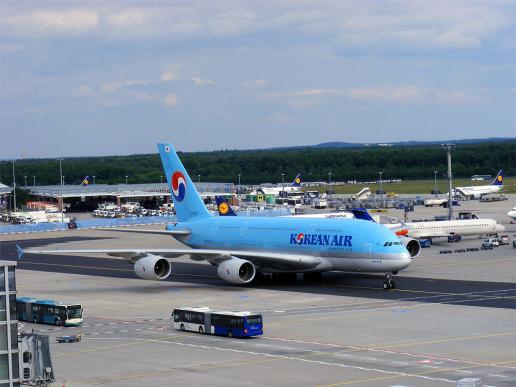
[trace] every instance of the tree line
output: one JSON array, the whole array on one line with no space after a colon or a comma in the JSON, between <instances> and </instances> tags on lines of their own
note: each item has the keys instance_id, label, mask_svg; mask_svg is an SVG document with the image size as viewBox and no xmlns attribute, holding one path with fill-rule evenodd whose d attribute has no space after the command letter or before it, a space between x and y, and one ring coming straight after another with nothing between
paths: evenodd
<instances>
[{"instance_id":1,"label":"tree line","mask_svg":"<svg viewBox=\"0 0 516 387\"><path fill-rule=\"evenodd\" d=\"M354 180L361 181L378 179L381 170L383 179L433 179L434 170L438 171L438 179L446 175L446 153L437 145L426 146L361 147L351 148L297 148L262 150L228 150L208 152L180 153L179 155L192 179L204 181L237 183L239 173L243 184L273 183L280 182L283 174L286 183L290 183L297 173L302 173L304 181L327 181L330 171L332 181L343 181ZM159 154L144 154L142 155L65 158L62 163L65 184L80 184L85 176L95 177L96 184L112 184L125 183L126 175L128 183L159 183L164 178ZM507 141L499 143L486 143L458 145L452 154L452 165L454 177L468 177L474 174L487 174L496 175L499 169L504 169L506 176L515 176L516 162L516 141ZM55 159L26 159L15 161L16 180L18 186L33 185L35 175L36 185L46 185L59 184L59 161ZM0 161L1 180L4 184L12 185L12 161Z\"/></svg>"}]
</instances>

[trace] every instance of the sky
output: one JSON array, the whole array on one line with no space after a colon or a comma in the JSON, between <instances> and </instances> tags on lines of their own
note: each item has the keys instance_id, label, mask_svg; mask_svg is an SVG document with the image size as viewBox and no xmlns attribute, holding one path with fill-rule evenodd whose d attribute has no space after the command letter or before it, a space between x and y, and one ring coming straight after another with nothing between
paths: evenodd
<instances>
[{"instance_id":1,"label":"sky","mask_svg":"<svg viewBox=\"0 0 516 387\"><path fill-rule=\"evenodd\" d=\"M0 158L66 157L94 155L118 155L156 152L157 141L169 141L180 151L202 151L316 144L331 141L367 143L413 140L435 140L516 136L515 33L516 1L367 1L307 1L303 0L269 1L5 1L0 2Z\"/></svg>"}]
</instances>

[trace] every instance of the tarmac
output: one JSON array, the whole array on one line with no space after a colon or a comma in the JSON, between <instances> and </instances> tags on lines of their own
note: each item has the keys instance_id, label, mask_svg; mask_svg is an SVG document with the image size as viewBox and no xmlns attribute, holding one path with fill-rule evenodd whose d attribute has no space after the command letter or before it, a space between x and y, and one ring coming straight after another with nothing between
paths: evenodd
<instances>
[{"instance_id":1,"label":"tarmac","mask_svg":"<svg viewBox=\"0 0 516 387\"><path fill-rule=\"evenodd\" d=\"M508 224L507 211L516 205L516 195L510 195L509 201L492 203L464 202L455 211L473 210L481 217L495 218L506 226L511 244L486 251L440 254L441 250L480 247L481 239L470 237L453 244L437 239L431 248L424 249L408 268L395 277L397 289L386 291L382 288L383 276L345 273L325 273L320 283L304 283L300 277L296 282L281 283L275 282L243 287L229 284L219 279L213 266L182 257L173 262L173 273L169 279L160 282L146 281L136 278L131 266L123 261L98 255L85 256L25 255L19 262L17 273L18 295L52 299L82 304L85 311L84 325L68 328L20 322L20 330L49 334L57 385L76 386L164 386L175 385L204 386L253 385L278 386L454 386L461 378L480 378L483 386L516 386L516 255L511 242L516 239L516 225ZM1 236L1 259L16 259L15 243L28 247L66 248L173 247L179 244L168 236L111 232L98 230L69 230L71 231ZM228 338L175 331L172 327L170 316L172 309L179 306L208 306L215 309L248 310L264 314L264 336L248 339ZM409 213L409 220L447 214L445 209L418 207L415 213ZM55 336L81 334L83 339L78 343L55 343ZM399 218L400 212L390 211Z\"/></svg>"}]
</instances>

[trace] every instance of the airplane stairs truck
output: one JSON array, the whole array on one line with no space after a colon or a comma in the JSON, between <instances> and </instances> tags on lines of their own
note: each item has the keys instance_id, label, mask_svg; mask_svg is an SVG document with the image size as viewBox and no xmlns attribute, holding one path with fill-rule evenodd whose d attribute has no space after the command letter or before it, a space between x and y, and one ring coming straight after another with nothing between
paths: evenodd
<instances>
[{"instance_id":1,"label":"airplane stairs truck","mask_svg":"<svg viewBox=\"0 0 516 387\"><path fill-rule=\"evenodd\" d=\"M123 259L134 265L135 274L140 278L152 280L165 280L172 272L172 259L188 254L192 260L200 261L204 260L217 267L218 276L229 283L242 285L251 283L259 273L303 273L306 279L317 279L324 271L336 271L378 273L385 273L384 288L391 289L396 287L391 277L411 264L410 253L394 232L377 223L353 219L328 219L265 217L215 216L210 214L171 144L161 142L158 147L179 222L167 225L165 230L121 229L117 231L168 235L183 243L185 247L159 248L135 248L74 250L68 249L46 250L26 250L28 254L95 254L102 253ZM19 256L23 254L22 248L18 246Z\"/></svg>"},{"instance_id":2,"label":"airplane stairs truck","mask_svg":"<svg viewBox=\"0 0 516 387\"><path fill-rule=\"evenodd\" d=\"M352 196L352 200L354 201L367 200L371 195L371 193L370 188L366 187L362 189L358 192L358 193Z\"/></svg>"}]
</instances>

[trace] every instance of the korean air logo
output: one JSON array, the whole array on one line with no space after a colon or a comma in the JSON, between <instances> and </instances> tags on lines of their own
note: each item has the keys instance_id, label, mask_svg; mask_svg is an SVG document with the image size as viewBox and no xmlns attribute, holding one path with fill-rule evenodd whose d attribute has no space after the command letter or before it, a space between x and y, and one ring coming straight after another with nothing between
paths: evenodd
<instances>
[{"instance_id":1,"label":"korean air logo","mask_svg":"<svg viewBox=\"0 0 516 387\"><path fill-rule=\"evenodd\" d=\"M172 178L172 192L175 200L179 201L180 202L185 198L186 188L186 180L184 176L181 172L177 171L173 173Z\"/></svg>"},{"instance_id":2,"label":"korean air logo","mask_svg":"<svg viewBox=\"0 0 516 387\"><path fill-rule=\"evenodd\" d=\"M502 178L503 179L501 175L499 175L497 179L499 182L502 182Z\"/></svg>"},{"instance_id":3,"label":"korean air logo","mask_svg":"<svg viewBox=\"0 0 516 387\"><path fill-rule=\"evenodd\" d=\"M167 153L170 153L171 147L167 145L164 147L164 151Z\"/></svg>"},{"instance_id":4,"label":"korean air logo","mask_svg":"<svg viewBox=\"0 0 516 387\"><path fill-rule=\"evenodd\" d=\"M227 203L221 203L219 206L219 212L224 215L228 213L229 209L229 207Z\"/></svg>"},{"instance_id":5,"label":"korean air logo","mask_svg":"<svg viewBox=\"0 0 516 387\"><path fill-rule=\"evenodd\" d=\"M296 235L295 240L297 244L303 244L304 236L304 234L302 233L300 233Z\"/></svg>"}]
</instances>

